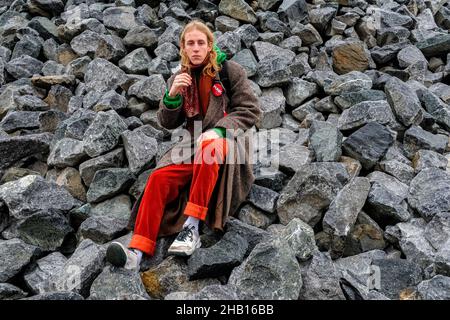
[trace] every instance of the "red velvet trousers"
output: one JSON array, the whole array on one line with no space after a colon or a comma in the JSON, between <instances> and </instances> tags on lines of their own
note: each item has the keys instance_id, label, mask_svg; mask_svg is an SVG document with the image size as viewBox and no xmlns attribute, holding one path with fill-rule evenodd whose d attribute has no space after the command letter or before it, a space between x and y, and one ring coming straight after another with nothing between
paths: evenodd
<instances>
[{"instance_id":1,"label":"red velvet trousers","mask_svg":"<svg viewBox=\"0 0 450 320\"><path fill-rule=\"evenodd\" d=\"M204 221L206 217L209 202L217 180L220 167L223 163L228 150L226 139L222 138L214 139L204 140L197 149L194 155L193 163L184 163L171 165L154 170L149 177L147 181L142 200L139 207L132 239L128 247L137 249L149 255L153 255L160 226L166 204L176 199L179 195L179 191L190 182L190 188L189 199L184 210L185 215L194 217Z\"/></svg>"}]
</instances>

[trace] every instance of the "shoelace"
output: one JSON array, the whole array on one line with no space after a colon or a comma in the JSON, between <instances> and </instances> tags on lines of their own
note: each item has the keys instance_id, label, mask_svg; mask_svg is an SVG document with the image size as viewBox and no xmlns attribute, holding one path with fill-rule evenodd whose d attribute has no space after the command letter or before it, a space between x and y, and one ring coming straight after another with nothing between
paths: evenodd
<instances>
[{"instance_id":1,"label":"shoelace","mask_svg":"<svg viewBox=\"0 0 450 320\"><path fill-rule=\"evenodd\" d=\"M191 242L193 239L193 232L194 226L186 226L179 234L177 237L177 240L180 241L185 241L188 236Z\"/></svg>"}]
</instances>

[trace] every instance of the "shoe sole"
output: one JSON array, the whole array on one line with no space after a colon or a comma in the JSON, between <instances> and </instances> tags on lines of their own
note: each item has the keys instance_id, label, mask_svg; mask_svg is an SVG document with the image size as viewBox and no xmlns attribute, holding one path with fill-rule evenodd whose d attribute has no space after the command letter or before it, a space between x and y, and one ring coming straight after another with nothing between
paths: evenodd
<instances>
[{"instance_id":1,"label":"shoe sole","mask_svg":"<svg viewBox=\"0 0 450 320\"><path fill-rule=\"evenodd\" d=\"M191 256L195 250L201 247L201 243L202 242L198 241L198 245L195 246L192 250L187 252L185 251L170 251L169 249L168 254L171 255L185 257Z\"/></svg>"},{"instance_id":2,"label":"shoe sole","mask_svg":"<svg viewBox=\"0 0 450 320\"><path fill-rule=\"evenodd\" d=\"M126 263L127 259L126 253L124 252L122 247L117 244L111 244L108 248L106 254L106 258L108 262L117 267L124 267Z\"/></svg>"}]
</instances>

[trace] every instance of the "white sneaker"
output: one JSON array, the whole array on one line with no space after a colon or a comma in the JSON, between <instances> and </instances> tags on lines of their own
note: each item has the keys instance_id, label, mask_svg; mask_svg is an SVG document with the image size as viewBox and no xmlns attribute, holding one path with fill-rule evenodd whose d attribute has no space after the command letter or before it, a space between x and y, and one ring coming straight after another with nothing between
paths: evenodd
<instances>
[{"instance_id":1,"label":"white sneaker","mask_svg":"<svg viewBox=\"0 0 450 320\"><path fill-rule=\"evenodd\" d=\"M108 247L106 254L106 258L108 262L117 267L123 267L128 270L139 271L140 269L140 262L138 256L136 252L127 248L119 242L112 242Z\"/></svg>"},{"instance_id":2,"label":"white sneaker","mask_svg":"<svg viewBox=\"0 0 450 320\"><path fill-rule=\"evenodd\" d=\"M168 254L182 256L190 256L196 249L201 247L201 243L199 235L194 226L186 226L178 235L168 250Z\"/></svg>"}]
</instances>

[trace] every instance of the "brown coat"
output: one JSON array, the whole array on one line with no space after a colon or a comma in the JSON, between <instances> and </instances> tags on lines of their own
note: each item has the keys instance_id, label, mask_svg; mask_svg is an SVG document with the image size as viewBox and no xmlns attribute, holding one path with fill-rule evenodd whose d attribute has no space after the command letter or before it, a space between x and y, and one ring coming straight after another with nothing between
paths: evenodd
<instances>
[{"instance_id":1,"label":"brown coat","mask_svg":"<svg viewBox=\"0 0 450 320\"><path fill-rule=\"evenodd\" d=\"M260 120L261 112L259 102L250 85L244 68L234 61L227 61L231 93L217 97L210 93L210 99L208 109L202 123L202 132L217 127L236 130L231 132L227 130L227 141L234 141L230 159L221 166L218 179L208 207L206 222L212 230L222 230L229 215L233 216L240 205L246 198L254 181L252 159L253 149L249 139L241 139L245 137L251 137L252 132L251 128ZM195 140L193 136L193 120L200 120L201 114L187 120L182 107L171 109L167 108L161 99L157 113L159 124L168 129L175 129L181 125L190 132L191 138L183 138L178 142L163 155L156 165L154 170L173 164L172 153L180 154L181 148L192 146L191 153L183 155L182 159L191 159L195 152L193 148ZM183 212L189 197L190 183L180 193L179 197L174 201L166 205L158 236L165 236L180 232L186 217ZM142 196L141 193L132 210L129 225L130 230L134 229L134 224ZM235 162L239 154L242 158L245 153L246 161L239 164L227 163L231 161ZM170 77L167 84L170 89L175 76L181 72L179 71ZM223 107L229 115L223 117ZM218 73L215 79L220 79Z\"/></svg>"}]
</instances>

